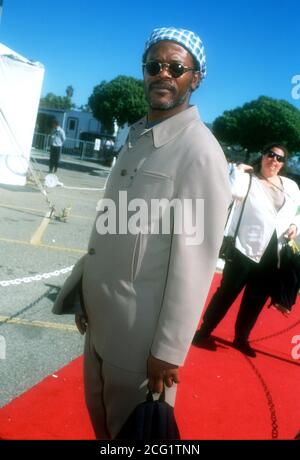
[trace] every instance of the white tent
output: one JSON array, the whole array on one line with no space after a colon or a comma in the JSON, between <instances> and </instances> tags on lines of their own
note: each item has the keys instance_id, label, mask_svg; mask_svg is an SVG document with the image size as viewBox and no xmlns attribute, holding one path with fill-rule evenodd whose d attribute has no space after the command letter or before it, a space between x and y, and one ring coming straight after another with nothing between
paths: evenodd
<instances>
[{"instance_id":1,"label":"white tent","mask_svg":"<svg viewBox=\"0 0 300 460\"><path fill-rule=\"evenodd\" d=\"M4 184L21 185L25 185L36 119L44 73L44 68L40 63L31 61L23 57L0 43L0 183Z\"/></svg>"}]
</instances>

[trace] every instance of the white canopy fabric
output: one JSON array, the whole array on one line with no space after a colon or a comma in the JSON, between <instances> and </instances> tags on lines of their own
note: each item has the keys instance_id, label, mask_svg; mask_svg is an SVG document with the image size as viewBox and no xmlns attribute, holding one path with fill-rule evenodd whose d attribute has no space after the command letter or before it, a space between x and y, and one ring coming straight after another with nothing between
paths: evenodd
<instances>
[{"instance_id":1,"label":"white canopy fabric","mask_svg":"<svg viewBox=\"0 0 300 460\"><path fill-rule=\"evenodd\" d=\"M44 69L43 65L37 62L33 62L27 59L0 43L0 183L4 184L19 185L25 185L36 119L44 74Z\"/></svg>"}]
</instances>

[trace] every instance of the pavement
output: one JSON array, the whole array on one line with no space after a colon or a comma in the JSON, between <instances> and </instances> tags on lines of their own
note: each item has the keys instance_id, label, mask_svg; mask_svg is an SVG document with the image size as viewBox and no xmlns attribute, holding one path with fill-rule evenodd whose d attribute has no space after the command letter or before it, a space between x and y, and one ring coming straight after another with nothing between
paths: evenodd
<instances>
[{"instance_id":1,"label":"pavement","mask_svg":"<svg viewBox=\"0 0 300 460\"><path fill-rule=\"evenodd\" d=\"M47 279L31 280L17 284L0 285L0 407L4 406L19 395L81 354L83 346L83 339L75 328L73 315L56 316L51 313L53 302L68 273L53 273L72 266L85 252L96 212L96 204L104 193L100 189L104 187L110 169L95 162L83 161L66 155L62 157L57 175L60 181L65 187L46 188L48 200L54 205L55 209L51 219L49 219L49 206L44 195L34 181L29 180L25 187L0 185L0 282L10 280L21 279L47 273L52 273ZM36 175L42 183L48 171L48 155L39 151L32 151L32 163ZM61 218L64 208L68 215L65 221Z\"/></svg>"}]
</instances>

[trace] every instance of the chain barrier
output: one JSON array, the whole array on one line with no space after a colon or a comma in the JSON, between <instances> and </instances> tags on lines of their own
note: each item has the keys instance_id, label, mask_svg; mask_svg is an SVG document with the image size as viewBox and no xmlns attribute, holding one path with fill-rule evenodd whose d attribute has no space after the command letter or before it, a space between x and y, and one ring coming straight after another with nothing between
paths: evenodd
<instances>
[{"instance_id":1,"label":"chain barrier","mask_svg":"<svg viewBox=\"0 0 300 460\"><path fill-rule=\"evenodd\" d=\"M271 338L276 337L285 333L293 329L300 324L300 320L297 320L297 321L286 328L283 329L269 335L264 336L250 341L251 343L255 343L266 340Z\"/></svg>"},{"instance_id":2,"label":"chain barrier","mask_svg":"<svg viewBox=\"0 0 300 460\"><path fill-rule=\"evenodd\" d=\"M272 439L278 439L279 433L277 417L274 403L269 389L262 376L256 367L253 363L249 358L245 356L246 359L248 363L252 368L254 372L259 380L263 388L267 401L271 422L271 433Z\"/></svg>"},{"instance_id":3,"label":"chain barrier","mask_svg":"<svg viewBox=\"0 0 300 460\"><path fill-rule=\"evenodd\" d=\"M25 307L10 316L4 320L0 321L0 326L4 325L8 323L13 319L17 318L18 317L24 313L29 311L29 310L35 306L43 299L49 295L53 291L53 287L50 287L48 290L32 302Z\"/></svg>"},{"instance_id":4,"label":"chain barrier","mask_svg":"<svg viewBox=\"0 0 300 460\"><path fill-rule=\"evenodd\" d=\"M0 281L0 286L3 287L7 287L13 285L15 286L23 283L26 284L36 281L46 280L52 277L55 277L71 272L74 266L73 264L72 266L51 272L42 274L38 274L34 276L30 276L21 278L19 278L12 280L6 280Z\"/></svg>"}]
</instances>

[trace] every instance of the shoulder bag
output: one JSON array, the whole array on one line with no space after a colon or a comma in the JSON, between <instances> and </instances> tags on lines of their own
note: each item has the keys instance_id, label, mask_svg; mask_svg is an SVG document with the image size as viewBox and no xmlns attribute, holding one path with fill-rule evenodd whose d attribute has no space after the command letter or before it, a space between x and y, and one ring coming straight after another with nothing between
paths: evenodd
<instances>
[{"instance_id":1,"label":"shoulder bag","mask_svg":"<svg viewBox=\"0 0 300 460\"><path fill-rule=\"evenodd\" d=\"M252 181L252 174L250 174L248 187L246 195L243 202L242 207L237 225L233 236L228 236L228 235L223 237L223 241L219 253L219 258L224 260L226 262L231 262L233 259L235 248L235 243L244 210L245 205L250 189ZM228 222L233 208L234 202L233 200L229 208L225 228L226 228Z\"/></svg>"}]
</instances>

